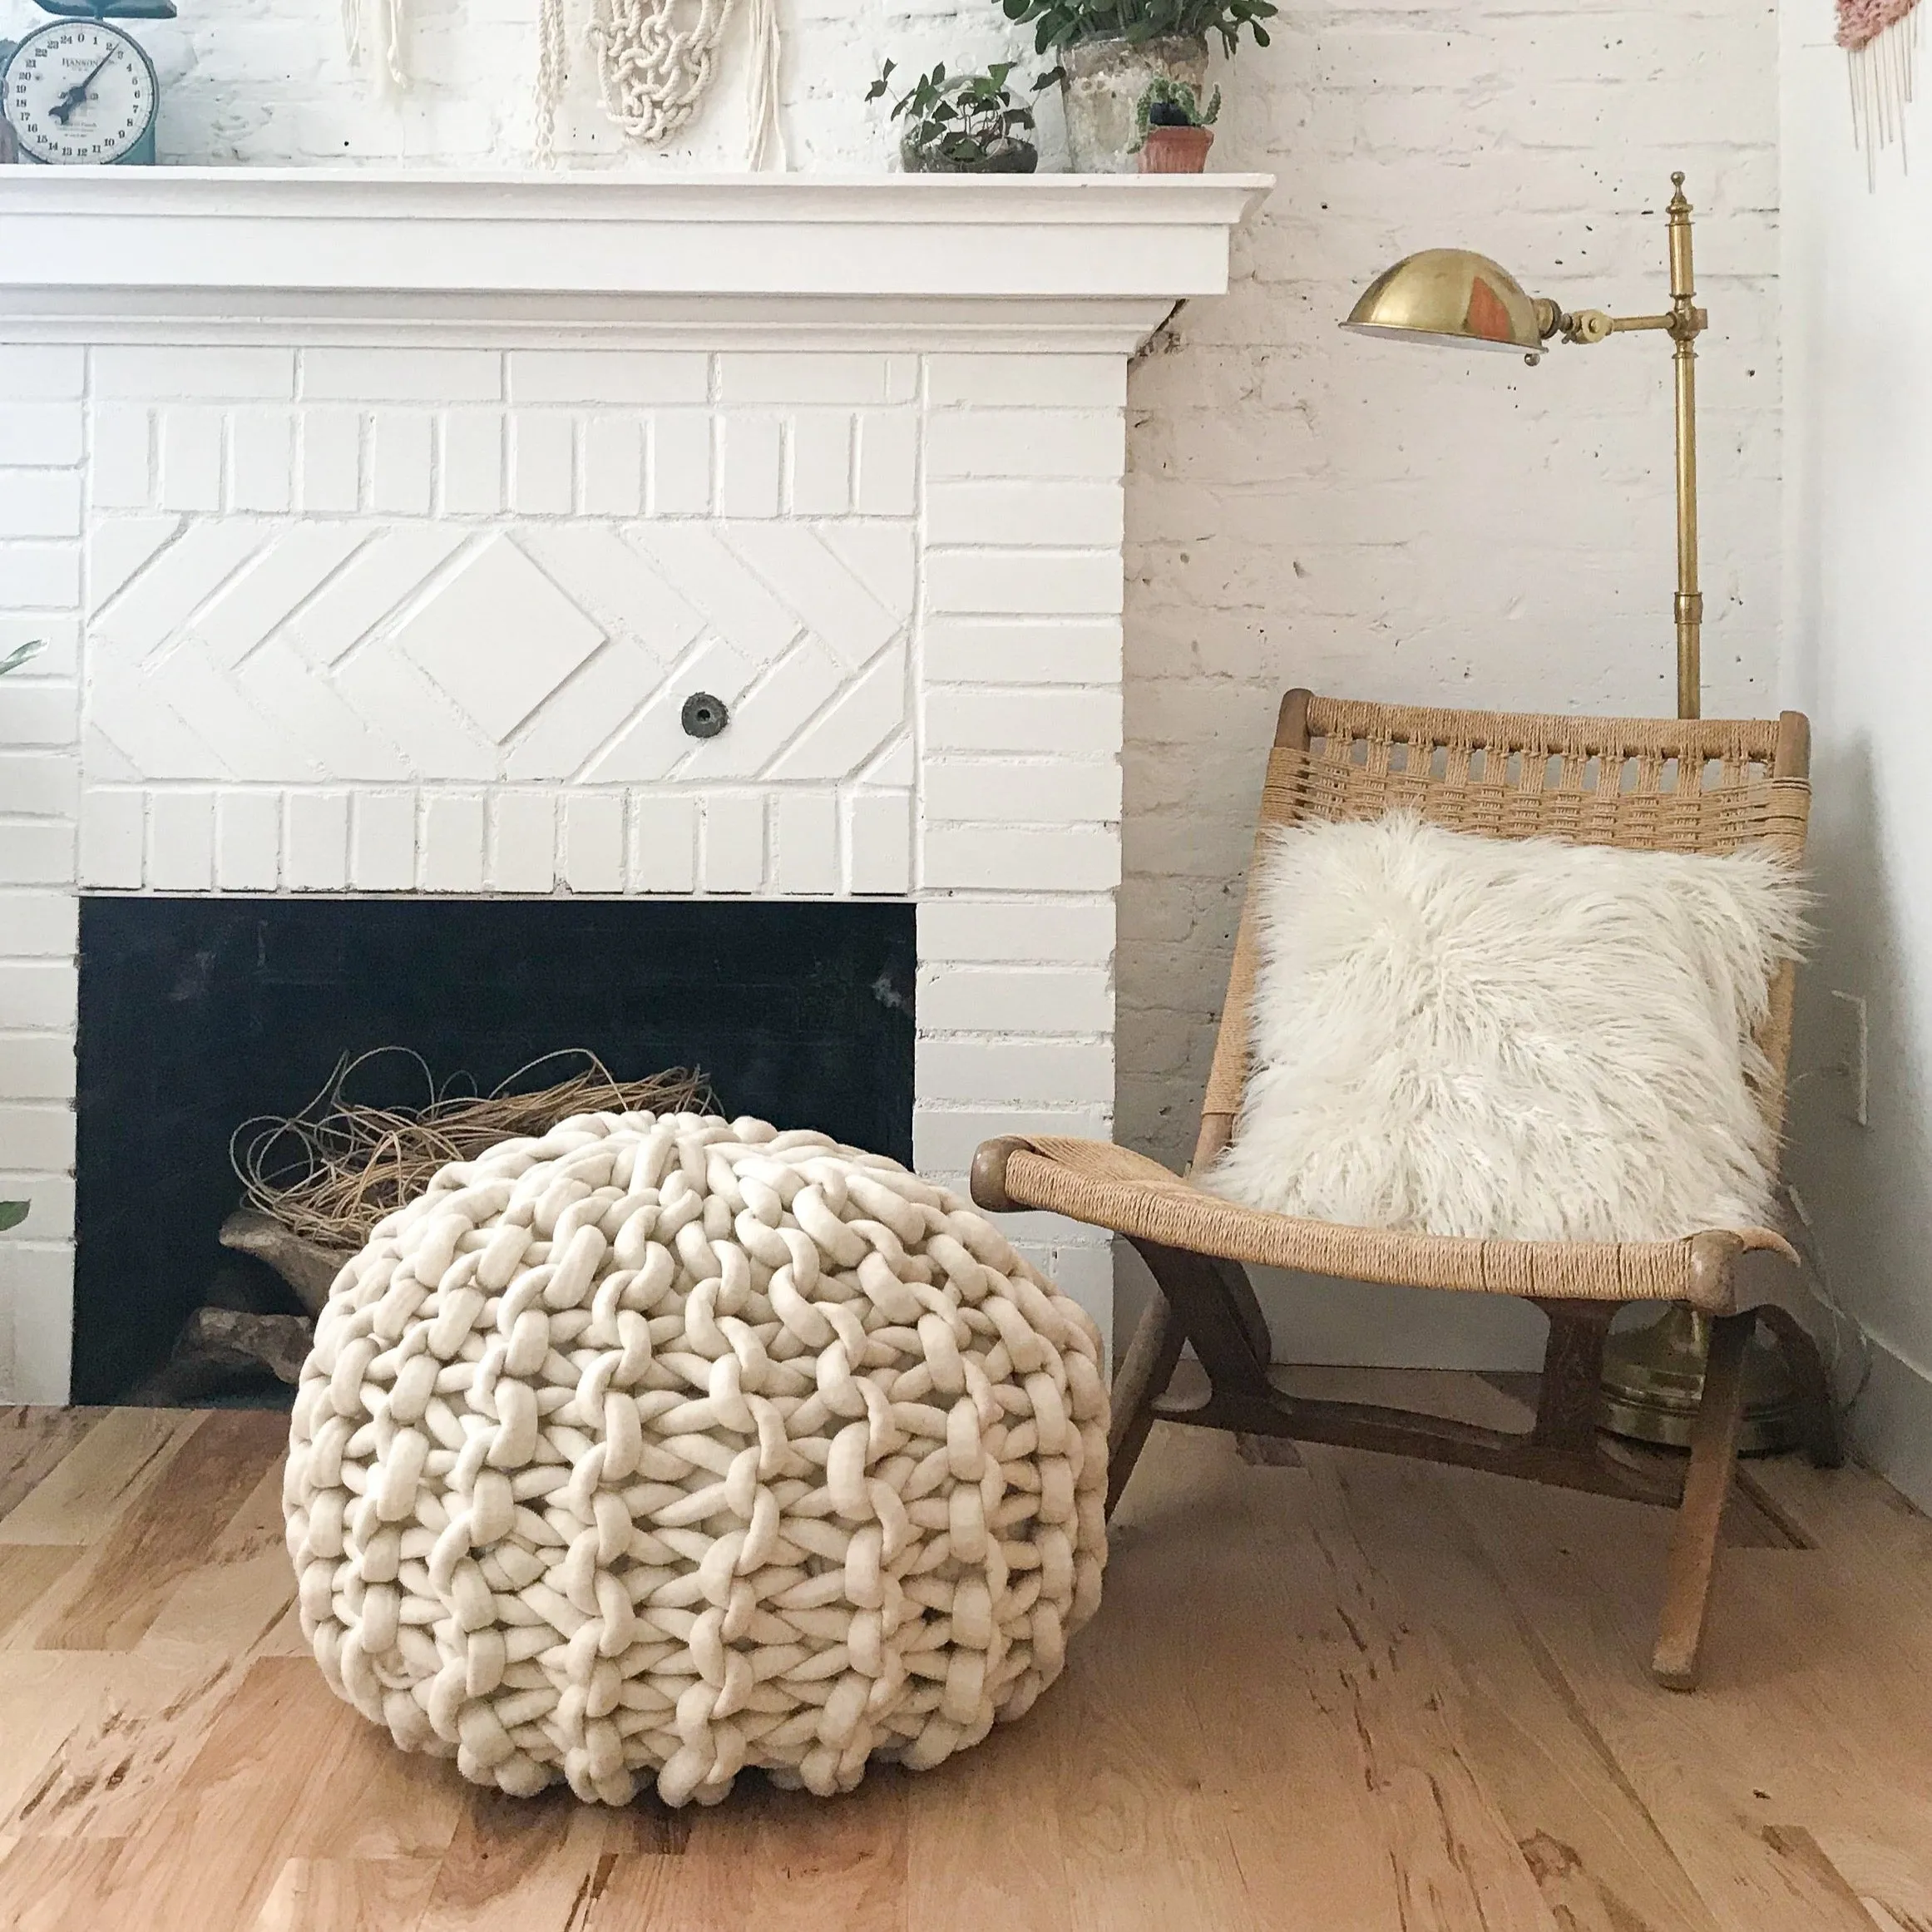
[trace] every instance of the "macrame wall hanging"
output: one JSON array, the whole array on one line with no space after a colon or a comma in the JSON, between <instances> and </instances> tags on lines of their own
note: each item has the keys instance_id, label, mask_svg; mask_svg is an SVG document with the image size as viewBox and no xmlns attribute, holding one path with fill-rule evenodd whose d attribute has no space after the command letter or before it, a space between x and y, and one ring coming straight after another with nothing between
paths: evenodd
<instances>
[{"instance_id":1,"label":"macrame wall hanging","mask_svg":"<svg viewBox=\"0 0 1932 1932\"><path fill-rule=\"evenodd\" d=\"M1836 0L1837 43L1848 52L1855 136L1867 161L1869 182L1875 185L1877 151L1897 141L1904 156L1905 144L1904 111L1913 97L1918 0Z\"/></svg>"},{"instance_id":2,"label":"macrame wall hanging","mask_svg":"<svg viewBox=\"0 0 1932 1932\"><path fill-rule=\"evenodd\" d=\"M351 62L360 65L366 60L374 67L378 86L386 92L408 86L409 76L403 47L403 0L342 0L343 31Z\"/></svg>"},{"instance_id":3,"label":"macrame wall hanging","mask_svg":"<svg viewBox=\"0 0 1932 1932\"><path fill-rule=\"evenodd\" d=\"M660 146L682 132L695 117L711 85L723 39L739 7L739 0L594 0L587 35L606 112L628 142L643 148ZM747 91L747 166L754 169L786 166L778 112L778 76L780 46L775 0L744 0L749 41ZM566 0L540 0L538 71L536 86L535 152L540 165L550 166L554 158L555 122L569 68Z\"/></svg>"},{"instance_id":4,"label":"macrame wall hanging","mask_svg":"<svg viewBox=\"0 0 1932 1932\"><path fill-rule=\"evenodd\" d=\"M644 148L660 146L684 131L695 117L713 82L719 52L740 0L594 0L587 32L605 110L628 142ZM747 87L748 167L783 169L787 166L778 116L778 83L781 49L776 0L743 0L749 42ZM403 41L407 0L342 0L344 35L352 62L371 64L383 91L407 87L410 79ZM546 167L553 163L556 115L570 72L566 0L540 0L534 144L536 160Z\"/></svg>"}]
</instances>

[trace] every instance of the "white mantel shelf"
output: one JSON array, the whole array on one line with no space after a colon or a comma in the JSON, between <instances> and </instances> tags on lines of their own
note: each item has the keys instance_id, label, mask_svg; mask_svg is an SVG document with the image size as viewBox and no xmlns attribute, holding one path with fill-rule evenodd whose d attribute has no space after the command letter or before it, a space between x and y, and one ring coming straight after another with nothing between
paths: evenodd
<instances>
[{"instance_id":1,"label":"white mantel shelf","mask_svg":"<svg viewBox=\"0 0 1932 1932\"><path fill-rule=\"evenodd\" d=\"M966 334L1037 329L1133 347L1176 301L1225 291L1232 231L1273 185L1269 175L1091 176L463 175L347 170L16 168L0 170L0 330L19 340L94 324L96 340L152 332L224 337L418 325L563 328L571 334L703 330Z\"/></svg>"}]
</instances>

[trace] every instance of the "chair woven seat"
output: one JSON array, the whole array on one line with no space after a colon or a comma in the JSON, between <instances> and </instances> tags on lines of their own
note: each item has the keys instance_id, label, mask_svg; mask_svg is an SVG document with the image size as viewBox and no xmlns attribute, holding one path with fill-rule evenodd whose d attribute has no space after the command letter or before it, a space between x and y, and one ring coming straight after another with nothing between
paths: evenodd
<instances>
[{"instance_id":1,"label":"chair woven seat","mask_svg":"<svg viewBox=\"0 0 1932 1932\"><path fill-rule=\"evenodd\" d=\"M1351 1227L1288 1217L1235 1203L1200 1188L1146 1157L1110 1144L1063 1137L1013 1136L1006 1156L1006 1188L1012 1200L1168 1247L1235 1262L1301 1270L1367 1282L1479 1292L1613 1302L1682 1302L1707 1314L1728 1314L1736 1308L1729 1269L1712 1267L1698 1243L1717 1242L1727 1256L1768 1248L1796 1262L1796 1250L1776 1231L1757 1227L1653 1243L1594 1243L1468 1238Z\"/></svg>"}]
</instances>

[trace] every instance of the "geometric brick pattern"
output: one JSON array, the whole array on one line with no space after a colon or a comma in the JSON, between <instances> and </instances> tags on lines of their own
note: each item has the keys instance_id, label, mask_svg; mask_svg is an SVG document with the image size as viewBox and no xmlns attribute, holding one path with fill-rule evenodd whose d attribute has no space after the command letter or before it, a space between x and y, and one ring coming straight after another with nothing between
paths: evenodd
<instances>
[{"instance_id":1,"label":"geometric brick pattern","mask_svg":"<svg viewBox=\"0 0 1932 1932\"><path fill-rule=\"evenodd\" d=\"M529 530L378 519L215 516L104 517L96 526L85 723L120 770L147 783L652 783L689 776L752 781L777 765L831 783L859 772L907 723L904 649L914 531L908 522L844 555L813 525L722 520L656 526L586 519ZM694 741L678 724L684 699L709 689L732 706L732 726L714 742ZM872 702L840 703L883 660Z\"/></svg>"}]
</instances>

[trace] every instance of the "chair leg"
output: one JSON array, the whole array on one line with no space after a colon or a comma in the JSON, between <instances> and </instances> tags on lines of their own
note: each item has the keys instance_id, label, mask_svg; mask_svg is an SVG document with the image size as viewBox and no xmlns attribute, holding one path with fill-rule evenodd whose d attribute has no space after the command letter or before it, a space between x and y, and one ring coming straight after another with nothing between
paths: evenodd
<instances>
[{"instance_id":1,"label":"chair leg","mask_svg":"<svg viewBox=\"0 0 1932 1932\"><path fill-rule=\"evenodd\" d=\"M1742 1368L1745 1352L1757 1317L1748 1312L1714 1319L1702 1400L1692 1426L1690 1459L1669 1552L1665 1599L1653 1662L1653 1675L1666 1688L1685 1691L1695 1688L1720 1524L1735 1467L1743 1406Z\"/></svg>"},{"instance_id":2,"label":"chair leg","mask_svg":"<svg viewBox=\"0 0 1932 1932\"><path fill-rule=\"evenodd\" d=\"M1214 1394L1264 1399L1267 1396L1267 1328L1245 1273L1232 1263L1137 1238L1129 1238L1156 1282L1157 1296L1137 1333L1115 1381L1108 1506L1110 1511L1125 1486L1154 1417L1154 1406L1164 1391L1184 1342L1191 1342Z\"/></svg>"},{"instance_id":3,"label":"chair leg","mask_svg":"<svg viewBox=\"0 0 1932 1932\"><path fill-rule=\"evenodd\" d=\"M1802 1322L1782 1307L1771 1303L1758 1311L1769 1327L1791 1375L1803 1414L1807 1455L1816 1468L1841 1467L1846 1457L1840 1419L1829 1373L1814 1337Z\"/></svg>"},{"instance_id":4,"label":"chair leg","mask_svg":"<svg viewBox=\"0 0 1932 1932\"><path fill-rule=\"evenodd\" d=\"M1165 1295L1157 1287L1135 1329L1129 1347L1115 1374L1112 1387L1107 1514L1110 1517L1134 1470L1154 1419L1154 1405L1168 1387L1184 1343L1183 1328Z\"/></svg>"},{"instance_id":5,"label":"chair leg","mask_svg":"<svg viewBox=\"0 0 1932 1932\"><path fill-rule=\"evenodd\" d=\"M1622 1302L1564 1302L1545 1298L1537 1302L1549 1321L1533 1439L1540 1446L1588 1455L1595 1453L1602 1398L1600 1391L1606 1337Z\"/></svg>"}]
</instances>

